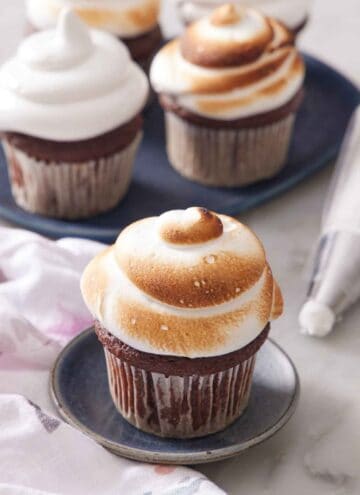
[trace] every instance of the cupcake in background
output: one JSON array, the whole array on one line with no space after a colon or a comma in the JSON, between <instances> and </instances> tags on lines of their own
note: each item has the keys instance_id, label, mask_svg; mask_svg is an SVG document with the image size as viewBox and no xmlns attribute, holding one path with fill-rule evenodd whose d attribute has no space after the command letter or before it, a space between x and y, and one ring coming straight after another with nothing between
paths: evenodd
<instances>
[{"instance_id":1,"label":"cupcake in background","mask_svg":"<svg viewBox=\"0 0 360 495\"><path fill-rule=\"evenodd\" d=\"M14 57L0 68L0 126L2 141L6 156L13 196L18 205L31 212L67 219L85 218L113 208L125 194L130 182L134 158L142 136L142 119L140 115L148 96L148 83L145 74L130 58L128 50L111 35L101 31L89 30L72 11L64 10L59 19L57 29L34 34L23 41Z\"/></svg>"},{"instance_id":2,"label":"cupcake in background","mask_svg":"<svg viewBox=\"0 0 360 495\"><path fill-rule=\"evenodd\" d=\"M246 185L276 175L285 163L292 133L296 112L302 100L305 69L303 61L293 43L293 36L282 24L255 11L227 4L218 8L209 16L189 26L181 37L165 45L155 57L151 67L150 78L153 88L159 95L160 102L165 111L168 156L171 164L183 176L206 185L231 187Z\"/></svg>"},{"instance_id":3,"label":"cupcake in background","mask_svg":"<svg viewBox=\"0 0 360 495\"><path fill-rule=\"evenodd\" d=\"M222 430L238 418L248 404L256 355L268 336L269 321L281 315L283 303L281 293L272 275L262 244L251 230L233 218L211 212L202 208L193 207L186 210L172 211L133 223L120 234L115 244L93 259L84 271L81 282L82 295L95 320L95 330L105 352L110 390L115 405L125 419L141 430L165 437L189 438L202 436Z\"/></svg>"},{"instance_id":4,"label":"cupcake in background","mask_svg":"<svg viewBox=\"0 0 360 495\"><path fill-rule=\"evenodd\" d=\"M62 8L68 7L78 14L80 18L92 28L104 30L114 35L127 45L133 59L147 71L153 56L161 45L162 37L158 21L160 8L160 0L31 0L26 0L26 8L30 31L48 29L55 25Z\"/></svg>"},{"instance_id":5,"label":"cupcake in background","mask_svg":"<svg viewBox=\"0 0 360 495\"><path fill-rule=\"evenodd\" d=\"M296 35L303 29L307 22L309 12L312 0L235 0L233 3L239 6L257 9L266 15L274 18L283 23L292 33ZM186 25L194 22L207 15L214 9L222 3L221 0L177 0L178 11L181 19Z\"/></svg>"}]
</instances>

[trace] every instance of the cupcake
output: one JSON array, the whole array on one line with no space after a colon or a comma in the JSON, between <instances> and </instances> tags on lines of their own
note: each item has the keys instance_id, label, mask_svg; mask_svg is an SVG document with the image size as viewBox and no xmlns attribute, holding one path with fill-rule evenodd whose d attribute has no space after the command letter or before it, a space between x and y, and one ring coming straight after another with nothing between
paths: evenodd
<instances>
[{"instance_id":1,"label":"cupcake","mask_svg":"<svg viewBox=\"0 0 360 495\"><path fill-rule=\"evenodd\" d=\"M90 31L71 11L65 10L61 15L56 29L34 34L23 41L14 57L0 68L0 127L3 147L6 155L13 197L19 206L31 212L66 219L85 218L113 208L126 193L131 177L134 158L141 139L142 120L140 114L146 102L148 91L147 78L140 68L132 62L127 49L112 36L100 31Z\"/></svg>"},{"instance_id":2,"label":"cupcake","mask_svg":"<svg viewBox=\"0 0 360 495\"><path fill-rule=\"evenodd\" d=\"M180 38L165 45L155 57L151 67L150 78L165 113L168 157L171 164L183 176L206 185L231 187L246 185L276 175L285 163L296 113L302 98L302 89L305 69L302 59L293 44L293 37L288 30L275 20L266 17L254 10L241 8L228 4L218 8L209 16L191 25Z\"/></svg>"},{"instance_id":3,"label":"cupcake","mask_svg":"<svg viewBox=\"0 0 360 495\"><path fill-rule=\"evenodd\" d=\"M237 0L232 2L239 6L244 6L254 8L266 15L274 18L281 22L295 35L299 33L307 23L308 13L312 0ZM218 0L178 0L177 5L180 16L184 23L188 24L200 19L211 12L217 6L221 5L222 2Z\"/></svg>"},{"instance_id":4,"label":"cupcake","mask_svg":"<svg viewBox=\"0 0 360 495\"><path fill-rule=\"evenodd\" d=\"M95 331L105 351L110 391L116 408L126 420L141 430L165 437L189 438L203 436L224 429L239 417L248 404L256 355L268 336L270 321L282 313L282 297L268 264L262 244L252 231L233 218L216 214L202 208L193 207L186 210L169 211L158 217L145 218L128 226L119 236L116 243L94 258L86 268L81 281L83 298L95 319Z\"/></svg>"},{"instance_id":5,"label":"cupcake","mask_svg":"<svg viewBox=\"0 0 360 495\"><path fill-rule=\"evenodd\" d=\"M26 8L30 31L47 29L53 27L63 7L71 7L90 27L107 31L114 35L127 45L133 59L146 70L148 69L151 59L162 43L162 36L158 22L160 7L160 0L130 0L126 2L120 0L26 0Z\"/></svg>"}]
</instances>

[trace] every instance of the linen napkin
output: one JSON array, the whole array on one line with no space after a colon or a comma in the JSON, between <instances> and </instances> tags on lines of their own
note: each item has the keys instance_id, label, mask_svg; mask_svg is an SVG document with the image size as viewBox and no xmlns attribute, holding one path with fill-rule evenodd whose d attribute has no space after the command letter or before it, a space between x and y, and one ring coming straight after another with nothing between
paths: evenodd
<instances>
[{"instance_id":1,"label":"linen napkin","mask_svg":"<svg viewBox=\"0 0 360 495\"><path fill-rule=\"evenodd\" d=\"M79 282L82 271L87 263L103 246L95 242L77 239L64 239L54 242L32 233L20 230L0 228L0 494L25 494L42 495L46 494L107 495L219 495L224 493L200 473L184 467L143 464L117 457L107 451L80 432L58 419L48 396L48 374L55 357L68 340L91 324L91 317L82 300L79 288Z\"/></svg>"}]
</instances>

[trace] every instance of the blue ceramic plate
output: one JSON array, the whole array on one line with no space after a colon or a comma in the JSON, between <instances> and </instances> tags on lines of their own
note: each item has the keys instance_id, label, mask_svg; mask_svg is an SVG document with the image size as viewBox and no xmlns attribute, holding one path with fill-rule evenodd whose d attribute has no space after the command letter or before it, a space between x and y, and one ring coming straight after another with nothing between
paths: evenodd
<instances>
[{"instance_id":1,"label":"blue ceramic plate","mask_svg":"<svg viewBox=\"0 0 360 495\"><path fill-rule=\"evenodd\" d=\"M249 405L244 414L233 424L224 431L203 438L186 440L160 438L138 430L121 417L113 404L108 387L105 359L102 348L93 330L90 328L71 341L58 358L51 375L51 394L61 416L69 423L108 449L118 455L145 462L176 464L192 464L210 462L234 456L272 436L288 421L295 409L299 392L299 380L293 364L281 348L268 339L258 353Z\"/></svg>"},{"instance_id":2,"label":"blue ceramic plate","mask_svg":"<svg viewBox=\"0 0 360 495\"><path fill-rule=\"evenodd\" d=\"M3 154L0 149L0 216L22 226L52 237L71 236L84 237L111 243L123 227L139 218L158 214L165 210L199 205L223 213L233 215L259 204L290 188L328 163L330 159L336 156L348 121L353 110L360 100L358 89L341 75L328 66L309 56L305 56L307 66L306 89L305 99L297 119L294 137L285 169L277 177L246 188L227 189L223 188L207 188L188 181L176 173L169 165L165 151L163 116L160 107L155 103L146 111L144 140L136 160L134 179L128 194L123 202L111 212L84 221L72 222L51 219L27 213L18 208L11 197Z\"/></svg>"}]
</instances>

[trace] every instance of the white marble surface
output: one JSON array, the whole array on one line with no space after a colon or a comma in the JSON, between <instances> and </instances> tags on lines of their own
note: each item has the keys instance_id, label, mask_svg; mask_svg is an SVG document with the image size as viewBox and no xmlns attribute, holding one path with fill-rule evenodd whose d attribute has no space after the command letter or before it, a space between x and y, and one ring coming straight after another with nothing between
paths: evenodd
<instances>
[{"instance_id":1,"label":"white marble surface","mask_svg":"<svg viewBox=\"0 0 360 495\"><path fill-rule=\"evenodd\" d=\"M286 194L242 216L242 220L253 227L263 240L272 266L285 295L286 309L284 317L274 324L272 335L292 357L299 371L302 389L298 410L289 424L272 439L239 457L223 462L202 466L201 470L231 495L359 495L360 488L360 307L354 308L338 326L335 332L326 340L313 340L298 333L297 315L307 288L308 257L319 231L320 213L332 169L327 169ZM329 62L360 84L360 60L359 56L360 28L360 0L317 0L314 4L312 19L300 42L303 49ZM0 60L11 53L22 30L22 13L20 0L13 0L2 7L0 17ZM39 378L46 387L47 374L39 371L39 377L34 376L34 389L23 390L36 401ZM163 16L171 30L175 25L168 7ZM11 391L11 381L2 375L2 391ZM50 403L41 405L51 408Z\"/></svg>"}]
</instances>

